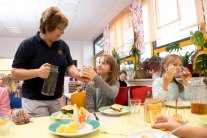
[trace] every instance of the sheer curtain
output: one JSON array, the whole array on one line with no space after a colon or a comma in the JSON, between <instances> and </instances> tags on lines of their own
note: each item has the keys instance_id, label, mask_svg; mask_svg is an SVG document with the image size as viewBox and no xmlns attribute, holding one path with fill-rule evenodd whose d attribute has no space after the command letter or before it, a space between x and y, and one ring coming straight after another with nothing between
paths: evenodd
<instances>
[{"instance_id":1,"label":"sheer curtain","mask_svg":"<svg viewBox=\"0 0 207 138\"><path fill-rule=\"evenodd\" d=\"M189 29L193 31L194 27L204 22L202 6L202 0L144 0L143 3L143 14L144 34L145 38L144 40L145 44L157 40L162 39L170 34L179 35L179 33L184 33L181 31L183 31L187 30L189 34L190 33ZM175 41L177 40L172 40Z\"/></svg>"},{"instance_id":2,"label":"sheer curtain","mask_svg":"<svg viewBox=\"0 0 207 138\"><path fill-rule=\"evenodd\" d=\"M128 7L126 7L123 11L112 20L109 25L110 35L110 47L115 49L120 55L122 57L128 56L130 51L133 40L133 33L132 22L130 17L130 13Z\"/></svg>"}]
</instances>

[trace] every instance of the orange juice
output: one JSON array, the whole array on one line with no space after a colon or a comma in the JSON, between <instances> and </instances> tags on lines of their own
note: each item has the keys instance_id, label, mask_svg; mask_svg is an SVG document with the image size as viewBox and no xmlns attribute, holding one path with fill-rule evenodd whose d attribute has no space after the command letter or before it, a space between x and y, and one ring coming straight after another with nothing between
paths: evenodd
<instances>
[{"instance_id":1,"label":"orange juice","mask_svg":"<svg viewBox=\"0 0 207 138\"><path fill-rule=\"evenodd\" d=\"M150 123L150 110L157 110L161 112L162 107L162 103L159 101L155 99L145 99L148 101L145 101L144 110L144 119L145 121Z\"/></svg>"}]
</instances>

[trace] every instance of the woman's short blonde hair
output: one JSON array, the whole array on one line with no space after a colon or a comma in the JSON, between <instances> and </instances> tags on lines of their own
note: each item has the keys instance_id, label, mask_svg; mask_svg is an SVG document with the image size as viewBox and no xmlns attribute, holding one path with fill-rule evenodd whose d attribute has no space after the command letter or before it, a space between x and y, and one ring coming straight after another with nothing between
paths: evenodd
<instances>
[{"instance_id":1,"label":"woman's short blonde hair","mask_svg":"<svg viewBox=\"0 0 207 138\"><path fill-rule=\"evenodd\" d=\"M67 17L63 14L61 12L57 7L53 6L51 7L50 7L43 12L40 20L40 26L39 28L41 33L45 34L47 32L45 31L51 32L55 30L58 25L62 25L66 27L68 26L68 21Z\"/></svg>"}]
</instances>

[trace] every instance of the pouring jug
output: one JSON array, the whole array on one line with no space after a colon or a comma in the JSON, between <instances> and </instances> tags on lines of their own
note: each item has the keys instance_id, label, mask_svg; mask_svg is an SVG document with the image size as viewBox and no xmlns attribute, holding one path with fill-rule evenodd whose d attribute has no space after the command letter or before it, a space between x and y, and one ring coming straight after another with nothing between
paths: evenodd
<instances>
[{"instance_id":1,"label":"pouring jug","mask_svg":"<svg viewBox=\"0 0 207 138\"><path fill-rule=\"evenodd\" d=\"M188 82L190 83L188 83L191 96L191 113L198 114L198 115L202 115L207 114L207 91L206 86L203 82L203 78L201 77L197 78L193 78Z\"/></svg>"}]
</instances>

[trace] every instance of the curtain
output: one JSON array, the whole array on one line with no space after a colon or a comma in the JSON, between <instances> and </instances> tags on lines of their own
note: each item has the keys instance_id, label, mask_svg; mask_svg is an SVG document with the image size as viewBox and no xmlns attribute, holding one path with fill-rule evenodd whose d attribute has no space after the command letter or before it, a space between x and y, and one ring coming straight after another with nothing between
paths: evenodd
<instances>
[{"instance_id":1,"label":"curtain","mask_svg":"<svg viewBox=\"0 0 207 138\"><path fill-rule=\"evenodd\" d=\"M202 0L202 7L204 14L203 13L204 19L204 21L207 22L207 0ZM205 27L206 27L206 34L207 32L207 23Z\"/></svg>"},{"instance_id":2,"label":"curtain","mask_svg":"<svg viewBox=\"0 0 207 138\"><path fill-rule=\"evenodd\" d=\"M141 53L143 53L145 49L144 44L144 36L143 21L142 8L142 4L141 0L130 0L129 7L129 8L131 12L132 21L134 29L134 30L137 34L138 48L139 49ZM135 37L134 39L136 39Z\"/></svg>"},{"instance_id":3,"label":"curtain","mask_svg":"<svg viewBox=\"0 0 207 138\"><path fill-rule=\"evenodd\" d=\"M110 37L109 24L105 27L104 28L103 36L104 46L104 54L109 55L113 54L112 53L112 47L110 45Z\"/></svg>"},{"instance_id":4,"label":"curtain","mask_svg":"<svg viewBox=\"0 0 207 138\"><path fill-rule=\"evenodd\" d=\"M144 0L142 4L143 6L143 14L144 34L144 42L145 44L151 42L162 39L168 35L173 33L178 35L182 34L184 30L188 32L189 35L190 30L194 30L191 28L197 26L200 24L204 22L203 15L202 4L202 0ZM173 28L177 28L176 32L173 31L176 30L171 28Z\"/></svg>"},{"instance_id":5,"label":"curtain","mask_svg":"<svg viewBox=\"0 0 207 138\"><path fill-rule=\"evenodd\" d=\"M133 31L132 24L130 16L129 8L127 7L122 11L111 21L109 25L110 35L110 46L112 49L114 48L118 54L119 54L121 58L129 55L129 52L131 48L133 37Z\"/></svg>"}]
</instances>

